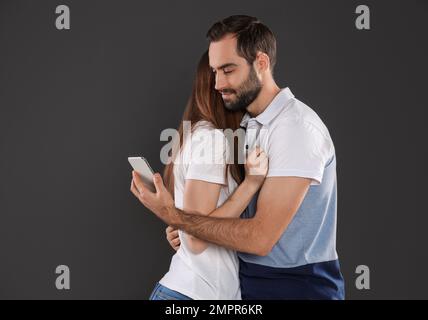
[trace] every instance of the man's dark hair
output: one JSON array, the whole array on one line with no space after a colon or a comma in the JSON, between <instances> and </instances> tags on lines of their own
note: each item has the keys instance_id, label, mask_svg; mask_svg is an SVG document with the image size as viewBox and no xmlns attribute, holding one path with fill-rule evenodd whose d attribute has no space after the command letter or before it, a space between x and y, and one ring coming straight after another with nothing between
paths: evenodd
<instances>
[{"instance_id":1,"label":"man's dark hair","mask_svg":"<svg viewBox=\"0 0 428 320\"><path fill-rule=\"evenodd\" d=\"M243 15L233 15L215 23L207 32L207 37L210 42L218 41L228 34L235 34L237 38L237 52L241 57L245 58L250 65L254 62L258 51L261 51L269 56L271 71L273 71L276 61L276 40L272 31L255 17Z\"/></svg>"}]
</instances>

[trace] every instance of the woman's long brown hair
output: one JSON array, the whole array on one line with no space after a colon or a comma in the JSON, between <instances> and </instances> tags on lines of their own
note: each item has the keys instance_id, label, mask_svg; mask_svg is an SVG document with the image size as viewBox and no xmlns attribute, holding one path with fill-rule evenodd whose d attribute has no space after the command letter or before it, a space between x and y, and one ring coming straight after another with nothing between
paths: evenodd
<instances>
[{"instance_id":1,"label":"woman's long brown hair","mask_svg":"<svg viewBox=\"0 0 428 320\"><path fill-rule=\"evenodd\" d=\"M190 121L192 131L196 122L204 120L209 122L217 129L231 129L234 131L240 127L240 122L243 116L243 112L239 111L230 111L225 108L221 96L215 89L215 81L214 74L209 65L208 51L206 51L202 56L198 64L196 74L193 85L191 94L188 101L178 130L180 139L178 149L176 145L174 150L181 150L183 143L183 121ZM235 181L239 184L242 180L244 176L244 169L242 164L238 164L237 148L238 144L235 140L234 143L229 144L230 148L234 149L229 151L234 155L234 163L226 165L226 176L229 170L231 175ZM174 177L173 173L174 161L170 161L165 167L163 176L165 184L168 190L174 195ZM174 160L176 153L172 152L170 160Z\"/></svg>"}]
</instances>

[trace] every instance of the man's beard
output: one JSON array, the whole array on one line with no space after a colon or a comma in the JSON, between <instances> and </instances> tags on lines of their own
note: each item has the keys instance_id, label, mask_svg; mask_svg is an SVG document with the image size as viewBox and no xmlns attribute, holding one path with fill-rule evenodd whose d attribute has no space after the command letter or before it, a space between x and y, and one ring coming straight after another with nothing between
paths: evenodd
<instances>
[{"instance_id":1,"label":"man's beard","mask_svg":"<svg viewBox=\"0 0 428 320\"><path fill-rule=\"evenodd\" d=\"M230 101L223 99L225 107L229 110L233 111L244 110L257 98L262 88L262 84L257 77L254 67L251 67L250 72L248 77L240 87L236 90L230 89L226 89L222 90L222 92L235 94L236 98L235 100L230 100Z\"/></svg>"}]
</instances>

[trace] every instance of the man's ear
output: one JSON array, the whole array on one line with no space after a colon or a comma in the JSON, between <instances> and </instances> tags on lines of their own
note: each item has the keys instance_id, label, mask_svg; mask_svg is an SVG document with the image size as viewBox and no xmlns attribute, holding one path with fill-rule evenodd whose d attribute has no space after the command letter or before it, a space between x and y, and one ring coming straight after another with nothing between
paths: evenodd
<instances>
[{"instance_id":1,"label":"man's ear","mask_svg":"<svg viewBox=\"0 0 428 320\"><path fill-rule=\"evenodd\" d=\"M256 70L260 73L262 74L266 72L266 71L270 71L270 60L268 55L267 54L260 51L259 51L254 62Z\"/></svg>"}]
</instances>

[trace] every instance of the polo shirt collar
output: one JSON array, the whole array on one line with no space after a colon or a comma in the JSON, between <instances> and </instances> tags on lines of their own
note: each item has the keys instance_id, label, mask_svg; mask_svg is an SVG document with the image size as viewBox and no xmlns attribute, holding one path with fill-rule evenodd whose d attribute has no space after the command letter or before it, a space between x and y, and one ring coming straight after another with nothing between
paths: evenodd
<instances>
[{"instance_id":1,"label":"polo shirt collar","mask_svg":"<svg viewBox=\"0 0 428 320\"><path fill-rule=\"evenodd\" d=\"M239 126L243 127L247 127L248 123L251 119L255 120L262 125L266 125L270 123L286 106L288 101L294 97L294 96L288 87L281 90L274 98L265 110L255 118L252 118L248 112L244 115Z\"/></svg>"}]
</instances>

